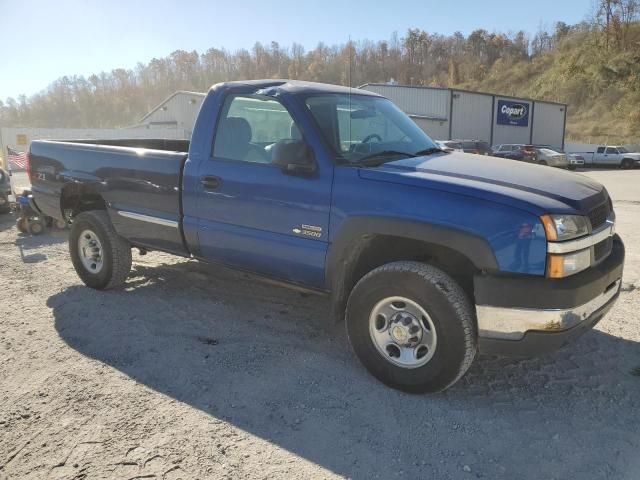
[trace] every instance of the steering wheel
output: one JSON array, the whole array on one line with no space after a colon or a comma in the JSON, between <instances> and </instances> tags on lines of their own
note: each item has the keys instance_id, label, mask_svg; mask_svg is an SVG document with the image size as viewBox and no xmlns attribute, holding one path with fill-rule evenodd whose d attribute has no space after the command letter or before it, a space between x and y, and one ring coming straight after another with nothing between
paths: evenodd
<instances>
[{"instance_id":1,"label":"steering wheel","mask_svg":"<svg viewBox=\"0 0 640 480\"><path fill-rule=\"evenodd\" d=\"M376 138L378 142L382 142L382 140L381 136L375 133L374 133L366 136L361 142L362 143L369 143L372 139Z\"/></svg>"}]
</instances>

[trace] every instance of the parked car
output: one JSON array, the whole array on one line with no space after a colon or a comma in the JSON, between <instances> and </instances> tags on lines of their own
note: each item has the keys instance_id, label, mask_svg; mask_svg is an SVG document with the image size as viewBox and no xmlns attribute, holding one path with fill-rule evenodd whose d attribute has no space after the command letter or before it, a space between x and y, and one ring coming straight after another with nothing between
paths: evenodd
<instances>
[{"instance_id":1,"label":"parked car","mask_svg":"<svg viewBox=\"0 0 640 480\"><path fill-rule=\"evenodd\" d=\"M535 146L528 144L501 144L493 147L492 154L494 156L516 160L530 162L535 162Z\"/></svg>"},{"instance_id":2,"label":"parked car","mask_svg":"<svg viewBox=\"0 0 640 480\"><path fill-rule=\"evenodd\" d=\"M451 152L455 151L462 152L464 151L462 146L459 142L455 141L448 140L444 141L439 140L435 141L436 145L444 151L447 152Z\"/></svg>"},{"instance_id":3,"label":"parked car","mask_svg":"<svg viewBox=\"0 0 640 480\"><path fill-rule=\"evenodd\" d=\"M606 166L614 166L627 169L635 168L635 167L640 166L640 153L629 152L626 147L622 146L599 146L593 156L591 163L595 165Z\"/></svg>"},{"instance_id":4,"label":"parked car","mask_svg":"<svg viewBox=\"0 0 640 480\"><path fill-rule=\"evenodd\" d=\"M535 148L535 159L538 164L543 165L547 165L553 167L568 169L570 165L566 155L563 153L558 152L549 148Z\"/></svg>"},{"instance_id":5,"label":"parked car","mask_svg":"<svg viewBox=\"0 0 640 480\"><path fill-rule=\"evenodd\" d=\"M491 155L492 151L491 147L487 142L476 140L452 140L460 144L461 144L462 148L465 153L470 153L484 155Z\"/></svg>"},{"instance_id":6,"label":"parked car","mask_svg":"<svg viewBox=\"0 0 640 480\"><path fill-rule=\"evenodd\" d=\"M72 222L68 245L73 266L84 283L95 290L121 287L131 270L132 248L163 251L254 272L330 296L332 317L346 322L348 337L357 356L373 375L390 386L412 392L441 391L455 383L469 368L477 352L521 356L553 351L592 327L612 308L619 294L625 249L615 230L612 203L605 187L590 178L513 161L506 169L503 159L443 151L407 116L387 99L371 92L300 81L263 80L219 83L210 89L202 105L190 141L139 140L86 143L79 141L33 141L30 148L31 176L35 207L47 215ZM144 180L158 188L140 187L138 182L109 182L123 177Z\"/></svg>"},{"instance_id":7,"label":"parked car","mask_svg":"<svg viewBox=\"0 0 640 480\"><path fill-rule=\"evenodd\" d=\"M6 213L10 213L10 203L9 199L11 194L11 188L9 174L4 170L0 167L0 214Z\"/></svg>"},{"instance_id":8,"label":"parked car","mask_svg":"<svg viewBox=\"0 0 640 480\"><path fill-rule=\"evenodd\" d=\"M585 163L585 158L583 155L577 154L567 154L567 157L569 161L569 168L570 170L574 170L579 167L584 167Z\"/></svg>"},{"instance_id":9,"label":"parked car","mask_svg":"<svg viewBox=\"0 0 640 480\"><path fill-rule=\"evenodd\" d=\"M497 157L508 158L512 152L520 150L521 144L499 144L492 147L492 155Z\"/></svg>"}]
</instances>

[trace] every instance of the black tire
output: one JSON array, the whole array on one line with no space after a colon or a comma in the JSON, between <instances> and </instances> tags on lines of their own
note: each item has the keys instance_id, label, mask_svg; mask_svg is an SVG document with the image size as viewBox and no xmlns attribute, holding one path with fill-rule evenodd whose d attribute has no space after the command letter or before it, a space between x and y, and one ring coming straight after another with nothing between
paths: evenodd
<instances>
[{"instance_id":1,"label":"black tire","mask_svg":"<svg viewBox=\"0 0 640 480\"><path fill-rule=\"evenodd\" d=\"M446 273L428 264L410 261L388 263L375 269L362 278L353 289L348 300L346 319L348 338L358 358L372 375L388 386L411 393L437 392L447 389L463 376L473 362L477 349L477 332L474 309L463 289ZM386 358L377 348L370 332L370 316L376 304L382 300L394 296L404 297L418 304L429 316L435 328L437 339L433 355L426 364L412 368L401 367Z\"/></svg>"},{"instance_id":2,"label":"black tire","mask_svg":"<svg viewBox=\"0 0 640 480\"><path fill-rule=\"evenodd\" d=\"M126 240L117 234L109 218L108 214L104 211L90 211L79 214L73 221L69 237L69 248L72 261L77 274L88 287L101 290L117 288L124 284L131 268L132 261L131 246ZM86 230L93 232L99 240L102 248L102 267L97 273L89 270L83 263L79 246L79 236Z\"/></svg>"},{"instance_id":3,"label":"black tire","mask_svg":"<svg viewBox=\"0 0 640 480\"><path fill-rule=\"evenodd\" d=\"M544 166L548 165L546 161L545 160L541 160L537 163L539 163L539 165L543 165Z\"/></svg>"},{"instance_id":4,"label":"black tire","mask_svg":"<svg viewBox=\"0 0 640 480\"><path fill-rule=\"evenodd\" d=\"M623 159L621 163L621 168L624 169L631 169L634 167L634 163L633 160L629 159Z\"/></svg>"},{"instance_id":5,"label":"black tire","mask_svg":"<svg viewBox=\"0 0 640 480\"><path fill-rule=\"evenodd\" d=\"M24 217L19 217L16 223L16 226L19 231L24 234L28 233L27 219Z\"/></svg>"},{"instance_id":6,"label":"black tire","mask_svg":"<svg viewBox=\"0 0 640 480\"><path fill-rule=\"evenodd\" d=\"M568 170L574 171L576 170L576 166L574 165L569 165L568 168Z\"/></svg>"}]
</instances>

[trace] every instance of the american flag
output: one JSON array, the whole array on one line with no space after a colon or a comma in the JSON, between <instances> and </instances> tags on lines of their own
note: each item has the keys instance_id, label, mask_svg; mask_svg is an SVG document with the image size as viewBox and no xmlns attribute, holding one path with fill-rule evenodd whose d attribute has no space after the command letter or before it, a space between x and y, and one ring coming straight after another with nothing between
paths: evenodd
<instances>
[{"instance_id":1,"label":"american flag","mask_svg":"<svg viewBox=\"0 0 640 480\"><path fill-rule=\"evenodd\" d=\"M26 170L27 166L27 152L21 152L17 151L7 146L7 157L9 169L14 171L19 170Z\"/></svg>"}]
</instances>

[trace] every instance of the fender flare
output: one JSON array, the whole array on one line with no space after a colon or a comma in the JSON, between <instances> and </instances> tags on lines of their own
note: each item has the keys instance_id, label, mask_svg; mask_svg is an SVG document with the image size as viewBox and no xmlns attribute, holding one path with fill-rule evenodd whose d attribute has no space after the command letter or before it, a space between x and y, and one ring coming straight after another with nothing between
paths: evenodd
<instances>
[{"instance_id":1,"label":"fender flare","mask_svg":"<svg viewBox=\"0 0 640 480\"><path fill-rule=\"evenodd\" d=\"M360 254L367 244L367 239L381 235L401 237L426 242L454 250L468 258L478 270L499 271L497 260L493 251L486 239L474 234L445 226L405 219L376 216L354 216L345 220L340 227L328 250L326 265L326 289L331 292L332 312L336 321L342 318L350 290L348 283L349 276Z\"/></svg>"}]
</instances>

